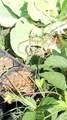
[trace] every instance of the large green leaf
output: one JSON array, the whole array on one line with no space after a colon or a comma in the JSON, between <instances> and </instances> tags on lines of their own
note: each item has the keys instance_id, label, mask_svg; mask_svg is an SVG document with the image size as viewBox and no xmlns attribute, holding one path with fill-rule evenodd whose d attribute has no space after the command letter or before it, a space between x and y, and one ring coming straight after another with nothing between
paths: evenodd
<instances>
[{"instance_id":1,"label":"large green leaf","mask_svg":"<svg viewBox=\"0 0 67 120\"><path fill-rule=\"evenodd\" d=\"M0 1L0 24L5 27L11 27L16 23L18 19L11 13L13 12L9 12L7 8L5 7L1 1L1 0Z\"/></svg>"},{"instance_id":2,"label":"large green leaf","mask_svg":"<svg viewBox=\"0 0 67 120\"><path fill-rule=\"evenodd\" d=\"M56 4L58 0L51 0L53 1L47 0L48 1L44 0L46 1L42 0L36 0L35 2L36 8L42 12L42 13L50 18L50 20L53 20L51 21L55 20L55 17L57 17L58 13L57 9ZM54 18L53 19L53 17L54 17Z\"/></svg>"},{"instance_id":3,"label":"large green leaf","mask_svg":"<svg viewBox=\"0 0 67 120\"><path fill-rule=\"evenodd\" d=\"M28 13L33 20L36 21L40 21L44 23L44 24L48 24L51 23L50 19L39 10L37 9L35 4L35 0L30 1L32 0L28 1L28 3L27 7Z\"/></svg>"},{"instance_id":4,"label":"large green leaf","mask_svg":"<svg viewBox=\"0 0 67 120\"><path fill-rule=\"evenodd\" d=\"M48 109L48 110L51 114L51 120L56 120L58 113L58 112L67 110L67 103L65 101L61 100L57 100L57 103L59 103L53 106L53 107ZM65 120L67 119L62 119ZM61 119L60 118L60 120L61 120Z\"/></svg>"},{"instance_id":5,"label":"large green leaf","mask_svg":"<svg viewBox=\"0 0 67 120\"><path fill-rule=\"evenodd\" d=\"M67 103L66 105L65 101L61 100L57 100L58 104L54 105L53 107L48 109L48 110L51 114L51 120L56 120L58 113L58 112L67 110ZM61 120L61 119L60 118L60 120ZM64 120L64 119L63 118L63 120Z\"/></svg>"},{"instance_id":6,"label":"large green leaf","mask_svg":"<svg viewBox=\"0 0 67 120\"><path fill-rule=\"evenodd\" d=\"M44 63L44 69L46 65L48 67L50 68L51 67L55 68L54 67L62 68L66 68L67 70L67 61L64 57L57 55L50 55L52 56L48 57Z\"/></svg>"},{"instance_id":7,"label":"large green leaf","mask_svg":"<svg viewBox=\"0 0 67 120\"><path fill-rule=\"evenodd\" d=\"M15 27L11 30L10 37L11 44L12 48L17 55L25 59L27 58L27 54L25 50L26 48L29 44L29 35L31 28L32 30L32 25L29 23L28 23L26 19L23 19L23 22L25 23L23 23L20 21L19 20Z\"/></svg>"},{"instance_id":8,"label":"large green leaf","mask_svg":"<svg viewBox=\"0 0 67 120\"><path fill-rule=\"evenodd\" d=\"M6 0L2 0L4 4L10 8L16 15L21 16L21 12L22 14L21 9L24 3L24 0L10 0L12 1Z\"/></svg>"},{"instance_id":9,"label":"large green leaf","mask_svg":"<svg viewBox=\"0 0 67 120\"><path fill-rule=\"evenodd\" d=\"M16 54L24 59L26 59L28 54L30 50L31 49L29 49L32 44L33 46L36 45L41 45L38 41L38 39L32 40L34 38L30 38L29 36L31 32L31 36L33 37L37 35L37 36L41 35L42 31L42 29L37 27L32 24L31 24L24 18L23 17L21 22L21 20L18 21L15 27L11 30L10 37L11 44L12 48Z\"/></svg>"},{"instance_id":10,"label":"large green leaf","mask_svg":"<svg viewBox=\"0 0 67 120\"><path fill-rule=\"evenodd\" d=\"M39 106L45 106L46 110L50 112L51 113L51 117L52 119L50 120L56 120L57 114L56 109L54 109L54 106L59 104L58 103L56 99L52 97L45 97L47 98L43 98L40 102Z\"/></svg>"},{"instance_id":11,"label":"large green leaf","mask_svg":"<svg viewBox=\"0 0 67 120\"><path fill-rule=\"evenodd\" d=\"M54 86L63 90L65 90L67 87L64 75L60 74L62 73L54 72L43 72L45 73L41 73L40 76L44 78L46 79L44 80L46 80Z\"/></svg>"},{"instance_id":12,"label":"large green leaf","mask_svg":"<svg viewBox=\"0 0 67 120\"><path fill-rule=\"evenodd\" d=\"M35 119L36 115L36 112L34 111L29 111L25 112L25 113L22 118L22 120L37 120Z\"/></svg>"},{"instance_id":13,"label":"large green leaf","mask_svg":"<svg viewBox=\"0 0 67 120\"><path fill-rule=\"evenodd\" d=\"M50 104L50 108L53 104L54 105L58 104L56 99L52 97L48 97L44 98L40 101L39 106L49 106Z\"/></svg>"},{"instance_id":14,"label":"large green leaf","mask_svg":"<svg viewBox=\"0 0 67 120\"><path fill-rule=\"evenodd\" d=\"M38 107L36 113L39 113L39 117L38 118L40 117L40 113L42 115L42 119L41 120L45 119L45 114L42 114L46 111L48 111L52 114L53 111L49 111L49 109L52 109L55 105L59 105L58 104L57 100L52 97L47 97L43 98L40 102ZM47 117L48 117L48 116L47 115ZM38 119L37 118L37 120L38 120ZM40 119L39 118L39 120L40 120Z\"/></svg>"}]
</instances>

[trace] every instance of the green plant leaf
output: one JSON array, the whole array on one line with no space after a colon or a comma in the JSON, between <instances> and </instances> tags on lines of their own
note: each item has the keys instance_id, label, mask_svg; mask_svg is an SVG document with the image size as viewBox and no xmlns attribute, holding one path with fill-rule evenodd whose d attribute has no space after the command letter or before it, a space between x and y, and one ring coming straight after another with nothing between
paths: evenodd
<instances>
[{"instance_id":1,"label":"green plant leaf","mask_svg":"<svg viewBox=\"0 0 67 120\"><path fill-rule=\"evenodd\" d=\"M43 78L41 79L35 79L35 82L38 87L38 88L42 88L44 83L44 79Z\"/></svg>"},{"instance_id":2,"label":"green plant leaf","mask_svg":"<svg viewBox=\"0 0 67 120\"><path fill-rule=\"evenodd\" d=\"M36 104L35 100L31 97L25 97L25 101L28 106L30 106L30 108L35 109L36 109Z\"/></svg>"},{"instance_id":3,"label":"green plant leaf","mask_svg":"<svg viewBox=\"0 0 67 120\"><path fill-rule=\"evenodd\" d=\"M40 76L42 77L54 86L63 90L65 90L67 87L64 75L58 72L43 72L45 73L41 73ZM61 84L60 85L60 83L61 83Z\"/></svg>"},{"instance_id":4,"label":"green plant leaf","mask_svg":"<svg viewBox=\"0 0 67 120\"><path fill-rule=\"evenodd\" d=\"M46 106L50 105L50 108L53 104L54 105L58 104L57 100L55 98L51 97L47 97L45 98L44 98L40 101L39 106L45 106L46 104Z\"/></svg>"},{"instance_id":5,"label":"green plant leaf","mask_svg":"<svg viewBox=\"0 0 67 120\"><path fill-rule=\"evenodd\" d=\"M11 30L10 36L10 40L12 48L16 54L24 59L28 58L27 57L26 47L29 46L29 35L31 28L32 30L32 25L29 23L28 23L26 19L23 19L23 22L25 23L23 23L20 21L19 20L15 27Z\"/></svg>"},{"instance_id":6,"label":"green plant leaf","mask_svg":"<svg viewBox=\"0 0 67 120\"><path fill-rule=\"evenodd\" d=\"M51 115L51 120L56 120L58 114L58 110L57 112L56 109L51 108L48 110Z\"/></svg>"},{"instance_id":7,"label":"green plant leaf","mask_svg":"<svg viewBox=\"0 0 67 120\"><path fill-rule=\"evenodd\" d=\"M7 8L3 5L2 1L0 0L0 24L5 27L12 27L17 21L18 20L17 17L16 17L11 13L13 12L9 12Z\"/></svg>"},{"instance_id":8,"label":"green plant leaf","mask_svg":"<svg viewBox=\"0 0 67 120\"><path fill-rule=\"evenodd\" d=\"M44 92L43 94L45 87L45 82L43 78L41 79L35 79L35 83L42 95L44 98Z\"/></svg>"},{"instance_id":9,"label":"green plant leaf","mask_svg":"<svg viewBox=\"0 0 67 120\"><path fill-rule=\"evenodd\" d=\"M57 9L56 4L58 0L51 0L53 1L47 0L48 1L40 0L36 0L35 3L37 9L41 11L44 15L48 16L48 17L51 21L55 20L55 17L57 17L58 13ZM53 17L54 17L54 18L53 19Z\"/></svg>"},{"instance_id":10,"label":"green plant leaf","mask_svg":"<svg viewBox=\"0 0 67 120\"><path fill-rule=\"evenodd\" d=\"M2 0L2 1L4 4L5 5L9 7L14 13L20 17L22 12L21 9L22 5L23 7L24 1L25 0L10 0L12 1L6 0Z\"/></svg>"},{"instance_id":11,"label":"green plant leaf","mask_svg":"<svg viewBox=\"0 0 67 120\"><path fill-rule=\"evenodd\" d=\"M29 111L25 112L25 113L22 118L22 120L37 120L35 119L36 115L36 112L34 111Z\"/></svg>"},{"instance_id":12,"label":"green plant leaf","mask_svg":"<svg viewBox=\"0 0 67 120\"><path fill-rule=\"evenodd\" d=\"M44 24L48 24L51 23L50 19L39 10L37 9L35 4L35 0L30 1L32 0L28 1L28 3L27 7L28 13L33 20L36 21L40 21L44 23Z\"/></svg>"},{"instance_id":13,"label":"green plant leaf","mask_svg":"<svg viewBox=\"0 0 67 120\"><path fill-rule=\"evenodd\" d=\"M51 120L56 120L58 113L58 112L67 110L67 105L65 101L61 100L57 100L57 104L53 106L53 107L48 109L48 110L51 114ZM60 120L61 120L61 119L60 118Z\"/></svg>"},{"instance_id":14,"label":"green plant leaf","mask_svg":"<svg viewBox=\"0 0 67 120\"><path fill-rule=\"evenodd\" d=\"M56 120L67 120L67 112L63 112L63 114L62 112Z\"/></svg>"},{"instance_id":15,"label":"green plant leaf","mask_svg":"<svg viewBox=\"0 0 67 120\"><path fill-rule=\"evenodd\" d=\"M44 98L40 101L40 102L36 112L38 114L42 114L42 120L45 119L45 115L43 114L46 110L47 111L52 114L53 111L50 111L55 109L53 109L55 105L59 105L58 104L57 100L52 97L46 97ZM39 117L40 117L40 116L39 115Z\"/></svg>"},{"instance_id":16,"label":"green plant leaf","mask_svg":"<svg viewBox=\"0 0 67 120\"><path fill-rule=\"evenodd\" d=\"M59 103L48 109L48 110L51 114L52 119L54 116L52 115L55 115L55 118L57 118L57 116L58 112L67 110L67 106L66 102L65 102L62 100L57 100L57 103ZM54 120L54 119L53 118L53 120ZM56 119L55 119L55 120L56 120Z\"/></svg>"},{"instance_id":17,"label":"green plant leaf","mask_svg":"<svg viewBox=\"0 0 67 120\"><path fill-rule=\"evenodd\" d=\"M52 55L48 57L44 63L44 68L47 67L48 67L51 68L49 67L56 68L54 67L62 68L66 68L67 70L67 61L64 57L57 55Z\"/></svg>"},{"instance_id":18,"label":"green plant leaf","mask_svg":"<svg viewBox=\"0 0 67 120\"><path fill-rule=\"evenodd\" d=\"M65 20L67 17L67 13L66 15L67 11L67 0L64 0L62 5L61 12L59 16L60 21L61 20Z\"/></svg>"},{"instance_id":19,"label":"green plant leaf","mask_svg":"<svg viewBox=\"0 0 67 120\"><path fill-rule=\"evenodd\" d=\"M37 27L34 25L28 22L25 18L20 18L22 19L18 21L16 25L11 31L10 36L10 40L12 48L17 55L21 57L25 60L26 60L26 59L29 54L30 50L30 46L32 46L33 44L33 46L38 44L39 46L38 41L35 40L37 39L33 40L32 41L33 38L30 39L29 35L30 37L30 32L32 37L37 35L37 36L41 34L42 33L42 29Z\"/></svg>"},{"instance_id":20,"label":"green plant leaf","mask_svg":"<svg viewBox=\"0 0 67 120\"><path fill-rule=\"evenodd\" d=\"M45 110L43 108L43 110L39 108L37 108L36 111L36 119L34 120L44 120L44 115L45 117L44 112Z\"/></svg>"}]
</instances>

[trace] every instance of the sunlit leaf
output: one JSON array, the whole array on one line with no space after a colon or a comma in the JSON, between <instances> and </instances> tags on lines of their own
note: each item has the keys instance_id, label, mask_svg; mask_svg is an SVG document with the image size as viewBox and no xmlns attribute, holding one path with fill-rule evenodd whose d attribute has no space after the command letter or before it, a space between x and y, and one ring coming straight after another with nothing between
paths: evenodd
<instances>
[{"instance_id":1,"label":"sunlit leaf","mask_svg":"<svg viewBox=\"0 0 67 120\"><path fill-rule=\"evenodd\" d=\"M0 0L0 24L5 27L11 27L16 23L18 19L11 13L13 12L9 12L7 8L3 5L2 1Z\"/></svg>"},{"instance_id":2,"label":"sunlit leaf","mask_svg":"<svg viewBox=\"0 0 67 120\"><path fill-rule=\"evenodd\" d=\"M27 51L26 49L30 47L28 46L37 45L35 46L40 45L42 45L37 42L38 40L38 38L36 42L36 39L34 40L29 39L29 35L31 31L31 36L34 37L32 36L40 35L42 31L40 28L38 28L32 24L31 24L24 18L22 18L22 21L24 22L22 22L19 20L16 25L11 31L10 35L11 43L12 48L17 55L21 57L25 60L26 59L29 52L29 48Z\"/></svg>"},{"instance_id":3,"label":"sunlit leaf","mask_svg":"<svg viewBox=\"0 0 67 120\"><path fill-rule=\"evenodd\" d=\"M29 44L29 35L31 28L32 30L32 25L25 20L27 19L22 20L25 22L23 23L20 21L18 21L18 22L14 28L12 30L10 35L11 43L12 48L16 54L24 59L26 59L27 55L26 51L25 50L26 48Z\"/></svg>"},{"instance_id":4,"label":"sunlit leaf","mask_svg":"<svg viewBox=\"0 0 67 120\"><path fill-rule=\"evenodd\" d=\"M44 0L46 1L42 0L36 0L35 2L36 8L42 12L43 12L43 14L47 16L52 20L56 19L55 18L56 16L57 18L58 12L57 11L56 2L59 0L51 0L53 1L47 0L48 1ZM53 17L54 17L54 18L53 18Z\"/></svg>"},{"instance_id":5,"label":"sunlit leaf","mask_svg":"<svg viewBox=\"0 0 67 120\"><path fill-rule=\"evenodd\" d=\"M44 63L44 67L47 66L50 68L51 67L56 68L54 67L62 68L66 68L67 70L67 61L64 57L57 55L50 55L52 56L48 57Z\"/></svg>"},{"instance_id":6,"label":"sunlit leaf","mask_svg":"<svg viewBox=\"0 0 67 120\"><path fill-rule=\"evenodd\" d=\"M28 1L28 3L27 7L28 13L32 19L36 21L40 21L44 23L44 24L48 24L51 23L50 19L40 11L36 8L35 3L35 1L33 0L32 1Z\"/></svg>"},{"instance_id":7,"label":"sunlit leaf","mask_svg":"<svg viewBox=\"0 0 67 120\"><path fill-rule=\"evenodd\" d=\"M41 73L40 76L42 77L54 86L63 90L65 90L67 88L65 78L63 74L56 72L43 72L45 73ZM60 85L60 83L61 83L61 84Z\"/></svg>"},{"instance_id":8,"label":"sunlit leaf","mask_svg":"<svg viewBox=\"0 0 67 120\"><path fill-rule=\"evenodd\" d=\"M35 79L35 82L38 87L38 88L42 88L44 83L44 79L43 78L41 79Z\"/></svg>"},{"instance_id":9,"label":"sunlit leaf","mask_svg":"<svg viewBox=\"0 0 67 120\"><path fill-rule=\"evenodd\" d=\"M21 16L21 8L24 3L24 0L10 0L12 1L8 0L2 0L4 4L10 8L16 15Z\"/></svg>"}]
</instances>

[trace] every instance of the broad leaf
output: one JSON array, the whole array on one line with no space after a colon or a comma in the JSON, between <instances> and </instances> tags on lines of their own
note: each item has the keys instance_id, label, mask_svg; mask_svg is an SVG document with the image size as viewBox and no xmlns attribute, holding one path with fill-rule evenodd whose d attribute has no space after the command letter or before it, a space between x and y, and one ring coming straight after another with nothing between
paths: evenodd
<instances>
[{"instance_id":1,"label":"broad leaf","mask_svg":"<svg viewBox=\"0 0 67 120\"><path fill-rule=\"evenodd\" d=\"M60 74L62 73L54 72L43 72L45 73L41 73L40 76L42 77L54 86L63 90L65 90L67 88L65 79L64 75Z\"/></svg>"},{"instance_id":2,"label":"broad leaf","mask_svg":"<svg viewBox=\"0 0 67 120\"><path fill-rule=\"evenodd\" d=\"M67 120L67 112L63 112L63 114L62 112L56 120Z\"/></svg>"},{"instance_id":3,"label":"broad leaf","mask_svg":"<svg viewBox=\"0 0 67 120\"><path fill-rule=\"evenodd\" d=\"M2 0L4 4L10 8L16 15L21 16L22 11L21 13L21 7L23 6L24 2L24 0L10 0L12 1L8 0Z\"/></svg>"},{"instance_id":4,"label":"broad leaf","mask_svg":"<svg viewBox=\"0 0 67 120\"><path fill-rule=\"evenodd\" d=\"M58 105L58 104L57 100L52 97L45 97L47 98L43 98L40 102L36 110L36 120L44 120L45 119L45 115L44 112L50 110L49 109L54 107L52 106ZM49 112L50 112L51 111L49 111Z\"/></svg>"},{"instance_id":5,"label":"broad leaf","mask_svg":"<svg viewBox=\"0 0 67 120\"><path fill-rule=\"evenodd\" d=\"M27 7L28 13L33 20L36 21L40 21L44 23L44 24L48 24L51 23L50 19L39 10L37 9L35 4L35 0L30 1L32 0L28 1L28 3Z\"/></svg>"},{"instance_id":6,"label":"broad leaf","mask_svg":"<svg viewBox=\"0 0 67 120\"><path fill-rule=\"evenodd\" d=\"M15 27L11 30L10 37L11 44L12 48L16 54L24 59L26 59L27 58L26 47L29 46L29 35L31 28L32 30L32 25L25 20L27 19L23 19L23 22L25 23L23 23L20 21L19 20Z\"/></svg>"},{"instance_id":7,"label":"broad leaf","mask_svg":"<svg viewBox=\"0 0 67 120\"><path fill-rule=\"evenodd\" d=\"M42 32L41 28L39 28L30 23L24 18L23 17L21 22L21 20L18 21L15 27L11 30L10 37L11 44L12 48L17 55L21 57L25 60L26 60L26 59L29 54L30 50L30 46L41 45L40 43L39 45L38 38L36 42L36 39L32 40L34 37L35 36L39 36ZM31 38L29 37L30 35L31 32Z\"/></svg>"},{"instance_id":8,"label":"broad leaf","mask_svg":"<svg viewBox=\"0 0 67 120\"><path fill-rule=\"evenodd\" d=\"M55 16L56 18L58 14L57 10L56 3L58 0L51 0L53 1L47 0L48 1L40 0L36 0L35 3L37 9L41 11L44 15L49 16L47 17L51 19L49 20L53 20L51 21L55 20ZM53 19L53 17L54 17L54 18Z\"/></svg>"},{"instance_id":9,"label":"broad leaf","mask_svg":"<svg viewBox=\"0 0 67 120\"><path fill-rule=\"evenodd\" d=\"M48 110L51 114L52 118L55 118L50 120L56 120L58 112L67 110L67 104L62 100L58 100L57 102L59 103L53 106L53 107L48 109ZM60 120L61 120L61 119L60 118Z\"/></svg>"},{"instance_id":10,"label":"broad leaf","mask_svg":"<svg viewBox=\"0 0 67 120\"><path fill-rule=\"evenodd\" d=\"M48 109L48 110L51 114L51 118L53 118L50 120L56 120L58 113L58 112L62 111L67 110L67 106L66 102L65 102L62 100L57 100L57 103L59 103L53 106L53 107ZM60 118L60 120L61 120L61 119ZM63 120L64 120L64 119L63 118Z\"/></svg>"},{"instance_id":11,"label":"broad leaf","mask_svg":"<svg viewBox=\"0 0 67 120\"><path fill-rule=\"evenodd\" d=\"M36 112L34 111L29 111L25 112L25 113L22 118L22 120L35 120L36 114Z\"/></svg>"},{"instance_id":12,"label":"broad leaf","mask_svg":"<svg viewBox=\"0 0 67 120\"><path fill-rule=\"evenodd\" d=\"M62 68L66 68L67 70L67 61L64 57L57 55L50 55L52 56L48 57L44 63L44 69L45 67L46 66L50 68L50 67L55 68L55 67Z\"/></svg>"},{"instance_id":13,"label":"broad leaf","mask_svg":"<svg viewBox=\"0 0 67 120\"><path fill-rule=\"evenodd\" d=\"M7 8L5 7L1 1L1 0L0 1L0 24L5 27L11 27L16 23L18 19L11 13L13 12L9 12Z\"/></svg>"},{"instance_id":14,"label":"broad leaf","mask_svg":"<svg viewBox=\"0 0 67 120\"><path fill-rule=\"evenodd\" d=\"M51 108L51 105L55 105L58 104L56 99L55 99L52 97L47 97L45 98L44 98L40 101L39 106L43 106L48 105L46 106L50 105Z\"/></svg>"},{"instance_id":15,"label":"broad leaf","mask_svg":"<svg viewBox=\"0 0 67 120\"><path fill-rule=\"evenodd\" d=\"M44 109L42 110L38 108L36 111L36 119L34 120L44 120L44 115L45 117L44 112L45 110Z\"/></svg>"}]
</instances>

